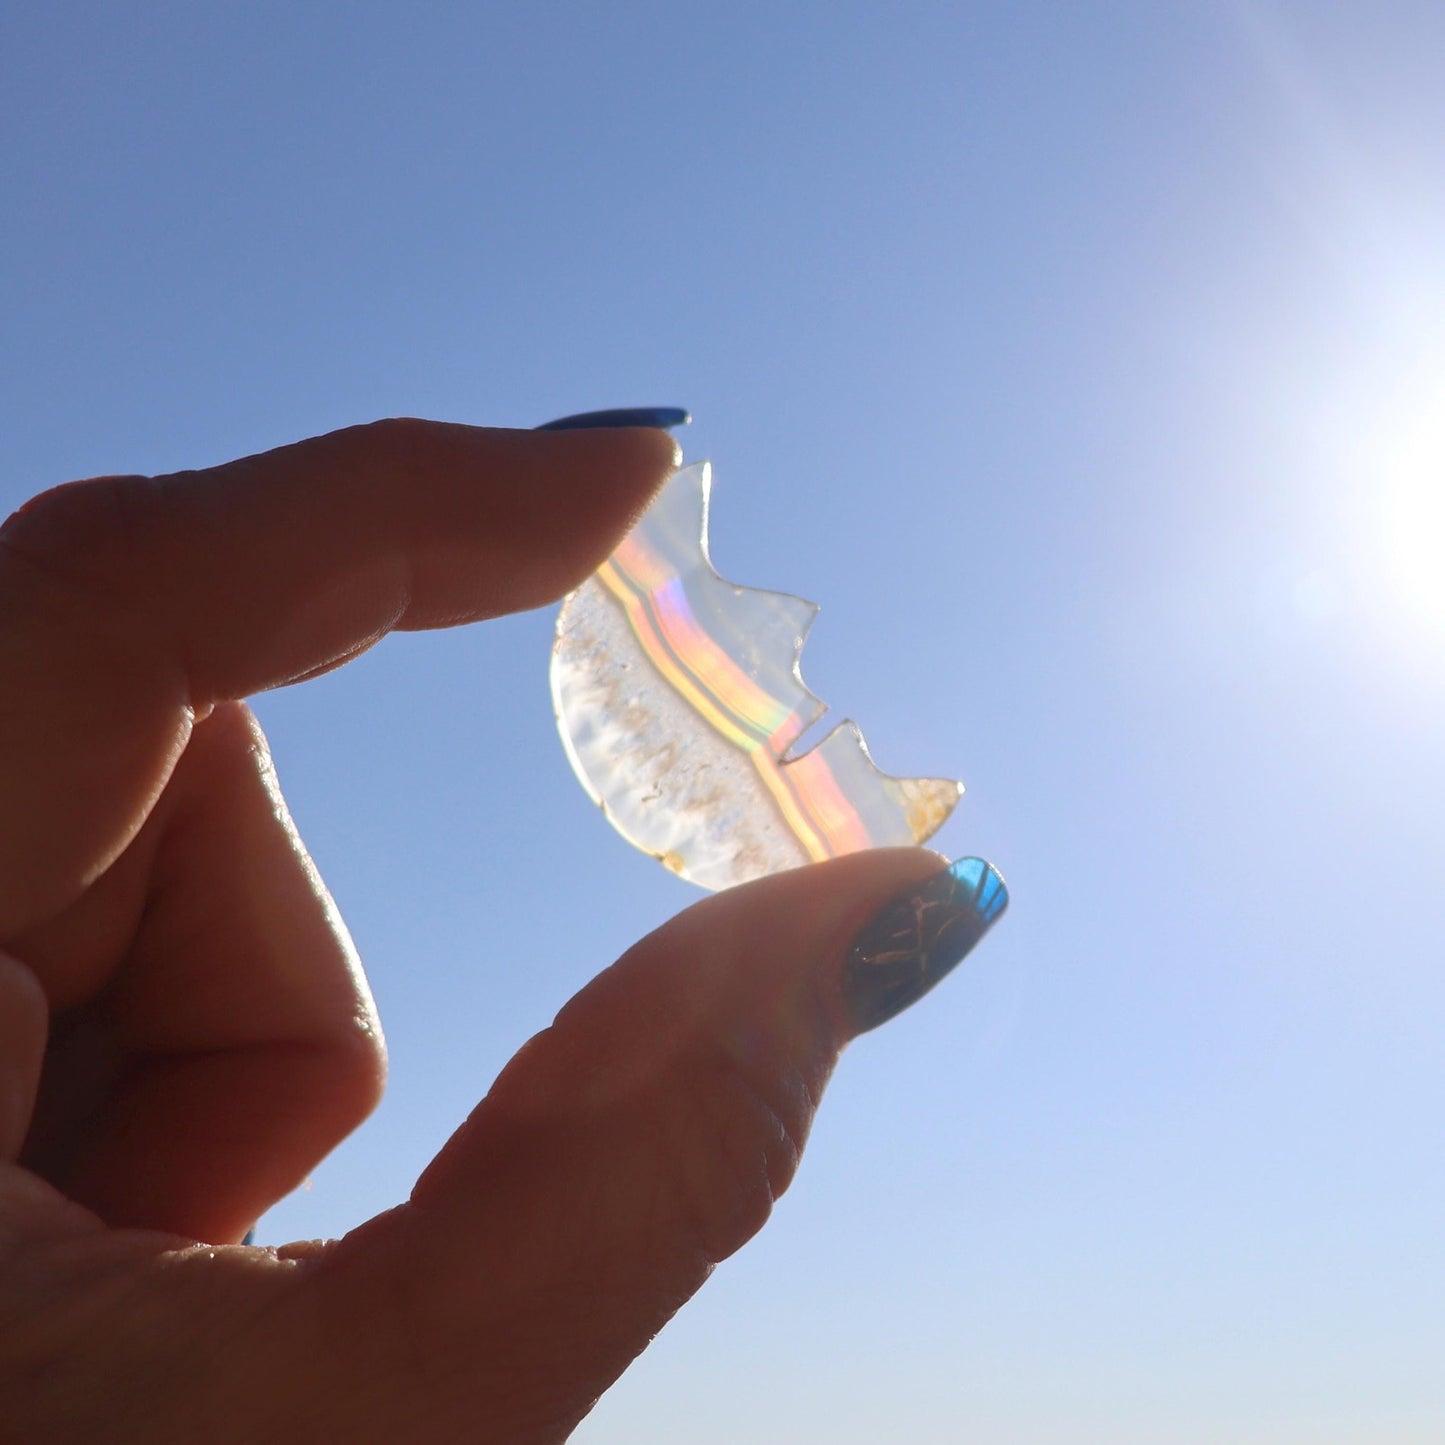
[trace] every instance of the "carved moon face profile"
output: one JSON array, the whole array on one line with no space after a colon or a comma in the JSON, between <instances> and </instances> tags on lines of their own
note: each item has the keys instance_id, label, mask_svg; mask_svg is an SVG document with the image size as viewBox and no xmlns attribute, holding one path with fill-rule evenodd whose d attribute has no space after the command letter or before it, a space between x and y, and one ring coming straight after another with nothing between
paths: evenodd
<instances>
[{"instance_id":1,"label":"carved moon face profile","mask_svg":"<svg viewBox=\"0 0 1445 1445\"><path fill-rule=\"evenodd\" d=\"M796 596L733 585L714 571L708 552L709 463L679 469L603 567L563 601L550 665L553 701L564 748L582 785L621 835L684 878L715 890L788 868L871 847L925 842L946 820L964 790L955 780L893 777L876 768L856 725L844 720L810 750L795 756L791 747L828 709L801 681L800 651L819 608Z\"/></svg>"}]
</instances>

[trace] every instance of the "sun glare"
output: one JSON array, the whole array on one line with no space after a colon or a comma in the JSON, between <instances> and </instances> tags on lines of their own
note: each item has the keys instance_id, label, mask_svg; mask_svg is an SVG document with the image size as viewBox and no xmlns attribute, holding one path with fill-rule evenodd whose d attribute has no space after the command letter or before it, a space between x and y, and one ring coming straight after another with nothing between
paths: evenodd
<instances>
[{"instance_id":1,"label":"sun glare","mask_svg":"<svg viewBox=\"0 0 1445 1445\"><path fill-rule=\"evenodd\" d=\"M1445 384L1429 398L1429 407L1418 411L1383 447L1381 479L1384 562L1390 584L1412 612L1445 631Z\"/></svg>"}]
</instances>

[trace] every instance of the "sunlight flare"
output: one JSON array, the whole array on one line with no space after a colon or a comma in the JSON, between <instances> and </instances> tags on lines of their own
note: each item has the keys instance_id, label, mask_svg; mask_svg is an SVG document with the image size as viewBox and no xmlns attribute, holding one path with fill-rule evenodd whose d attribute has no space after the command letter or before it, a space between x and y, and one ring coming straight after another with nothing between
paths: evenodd
<instances>
[{"instance_id":1,"label":"sunlight flare","mask_svg":"<svg viewBox=\"0 0 1445 1445\"><path fill-rule=\"evenodd\" d=\"M1383 508L1382 535L1387 573L1391 585L1411 611L1445 630L1445 378L1429 398L1429 406L1417 410L1386 446L1381 476Z\"/></svg>"}]
</instances>

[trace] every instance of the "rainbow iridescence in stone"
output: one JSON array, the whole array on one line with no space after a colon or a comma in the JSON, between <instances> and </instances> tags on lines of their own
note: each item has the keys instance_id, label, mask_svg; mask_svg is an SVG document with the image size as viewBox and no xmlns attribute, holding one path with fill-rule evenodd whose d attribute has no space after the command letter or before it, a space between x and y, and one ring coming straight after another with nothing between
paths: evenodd
<instances>
[{"instance_id":1,"label":"rainbow iridescence in stone","mask_svg":"<svg viewBox=\"0 0 1445 1445\"><path fill-rule=\"evenodd\" d=\"M800 681L799 654L818 607L795 596L733 585L713 571L706 535L711 470L705 461L680 470L605 564L563 603L550 667L554 704L565 749L581 782L622 836L695 884L714 890L797 865L871 847L922 842L942 826L964 789L951 779L896 779L875 768L856 725L845 720L812 749L794 758L790 747L827 709Z\"/></svg>"}]
</instances>

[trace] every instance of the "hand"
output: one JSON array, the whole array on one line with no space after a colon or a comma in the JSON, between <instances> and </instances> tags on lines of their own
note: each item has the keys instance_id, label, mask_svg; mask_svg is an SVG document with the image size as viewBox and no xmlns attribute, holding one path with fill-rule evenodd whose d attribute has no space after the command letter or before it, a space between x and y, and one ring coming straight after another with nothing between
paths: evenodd
<instances>
[{"instance_id":1,"label":"hand","mask_svg":"<svg viewBox=\"0 0 1445 1445\"><path fill-rule=\"evenodd\" d=\"M558 1441L716 1265L756 1231L793 1175L820 1094L843 1042L927 989L983 931L983 915L934 855L912 849L857 855L715 895L681 914L604 972L522 1049L401 1205L334 1242L262 1250L234 1242L374 1107L385 1072L380 1027L349 937L289 820L247 695L340 666L390 631L446 626L552 601L596 567L676 462L670 438L654 431L505 432L405 421L352 429L204 472L74 483L37 498L0 530L0 1440L33 1442Z\"/></svg>"}]
</instances>

